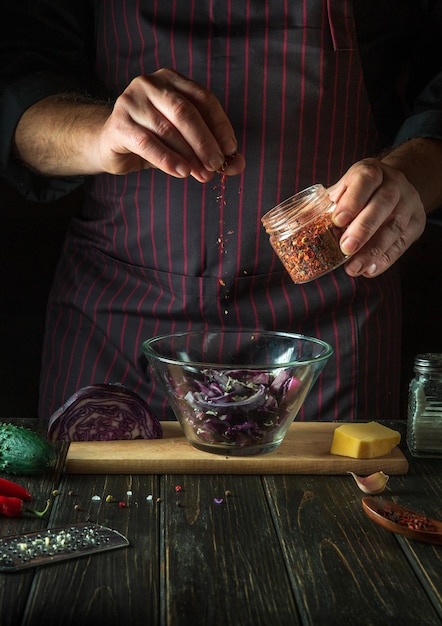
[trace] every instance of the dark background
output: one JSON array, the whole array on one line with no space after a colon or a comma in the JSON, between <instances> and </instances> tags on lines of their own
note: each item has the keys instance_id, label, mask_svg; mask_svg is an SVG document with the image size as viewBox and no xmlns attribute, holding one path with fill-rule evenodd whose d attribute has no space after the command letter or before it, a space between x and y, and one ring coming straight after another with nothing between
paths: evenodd
<instances>
[{"instance_id":1,"label":"dark background","mask_svg":"<svg viewBox=\"0 0 442 626\"><path fill-rule=\"evenodd\" d=\"M46 301L56 262L70 216L74 214L81 198L81 191L55 203L44 205L29 203L8 186L0 184L0 417L36 417L40 358ZM427 351L442 352L441 310L442 226L429 224L422 238L409 249L401 261L403 280L403 350L402 363L397 366L402 368L402 396L404 419L406 416L406 398L408 382L413 375L413 360L416 353Z\"/></svg>"}]
</instances>

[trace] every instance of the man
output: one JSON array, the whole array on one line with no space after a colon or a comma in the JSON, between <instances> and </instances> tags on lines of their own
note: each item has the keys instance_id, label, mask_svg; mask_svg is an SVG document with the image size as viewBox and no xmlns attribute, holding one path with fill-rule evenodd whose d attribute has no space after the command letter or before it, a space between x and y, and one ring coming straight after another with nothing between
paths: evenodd
<instances>
[{"instance_id":1,"label":"man","mask_svg":"<svg viewBox=\"0 0 442 626\"><path fill-rule=\"evenodd\" d=\"M6 8L1 41L1 80L2 176L32 198L50 199L83 182L87 198L78 218L72 220L49 302L42 370L40 414L47 417L80 387L93 382L121 382L141 394L160 417L171 416L166 401L142 361L141 342L149 336L193 328L274 328L317 336L331 343L335 352L300 414L300 419L319 420L400 418L398 407L400 356L400 295L396 260L424 230L426 214L441 205L442 127L440 57L441 10L435 2L310 1L289 3L245 0L215 4L211 2L85 1L28 3ZM265 212L286 197L317 181L327 186L337 205L334 222L347 228L341 240L342 250L351 257L345 266L308 285L294 286L272 251L260 220ZM217 172L228 174L225 185Z\"/></svg>"}]
</instances>

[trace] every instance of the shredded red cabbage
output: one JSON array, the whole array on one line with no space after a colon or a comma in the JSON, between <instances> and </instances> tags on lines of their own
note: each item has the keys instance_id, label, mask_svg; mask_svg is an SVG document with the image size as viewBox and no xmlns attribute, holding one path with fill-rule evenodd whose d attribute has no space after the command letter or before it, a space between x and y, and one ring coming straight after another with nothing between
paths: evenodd
<instances>
[{"instance_id":1,"label":"shredded red cabbage","mask_svg":"<svg viewBox=\"0 0 442 626\"><path fill-rule=\"evenodd\" d=\"M142 439L157 439L162 437L162 429L161 424L145 401L137 394L120 384L95 384L82 388L70 397L67 402L51 416L48 426L48 439L54 441L96 441Z\"/></svg>"},{"instance_id":2,"label":"shredded red cabbage","mask_svg":"<svg viewBox=\"0 0 442 626\"><path fill-rule=\"evenodd\" d=\"M184 418L193 433L205 443L216 444L229 444L242 447L265 444L273 441L276 431L292 421L303 401L308 390L308 385L282 368L273 372L233 370L223 371L212 369L203 370L201 379L184 375L180 378L169 376L169 383L173 390L171 401Z\"/></svg>"}]
</instances>

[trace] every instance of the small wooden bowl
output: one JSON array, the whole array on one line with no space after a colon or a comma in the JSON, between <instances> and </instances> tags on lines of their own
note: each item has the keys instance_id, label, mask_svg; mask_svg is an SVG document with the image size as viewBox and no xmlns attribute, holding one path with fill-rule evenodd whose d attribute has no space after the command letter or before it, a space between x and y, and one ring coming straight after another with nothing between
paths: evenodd
<instances>
[{"instance_id":1,"label":"small wooden bowl","mask_svg":"<svg viewBox=\"0 0 442 626\"><path fill-rule=\"evenodd\" d=\"M365 512L370 519L389 531L403 535L409 539L430 543L438 544L442 544L442 522L429 518L425 515L411 510L394 502L380 498L370 497L363 497L362 502L363 508Z\"/></svg>"}]
</instances>

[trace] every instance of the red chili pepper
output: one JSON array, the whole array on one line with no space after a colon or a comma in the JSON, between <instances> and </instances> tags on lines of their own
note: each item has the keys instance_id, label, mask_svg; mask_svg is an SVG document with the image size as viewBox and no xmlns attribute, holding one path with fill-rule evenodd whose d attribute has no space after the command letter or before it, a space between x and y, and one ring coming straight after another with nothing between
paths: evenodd
<instances>
[{"instance_id":1,"label":"red chili pepper","mask_svg":"<svg viewBox=\"0 0 442 626\"><path fill-rule=\"evenodd\" d=\"M14 497L0 496L0 514L10 517L20 517L25 512L27 512L38 517L43 517L46 513L50 506L51 502L48 498L45 509L42 511L36 511L25 506L23 502L20 498Z\"/></svg>"},{"instance_id":2,"label":"red chili pepper","mask_svg":"<svg viewBox=\"0 0 442 626\"><path fill-rule=\"evenodd\" d=\"M27 501L31 499L31 495L25 488L18 484L9 480L0 477L0 495L19 498L23 500Z\"/></svg>"}]
</instances>

